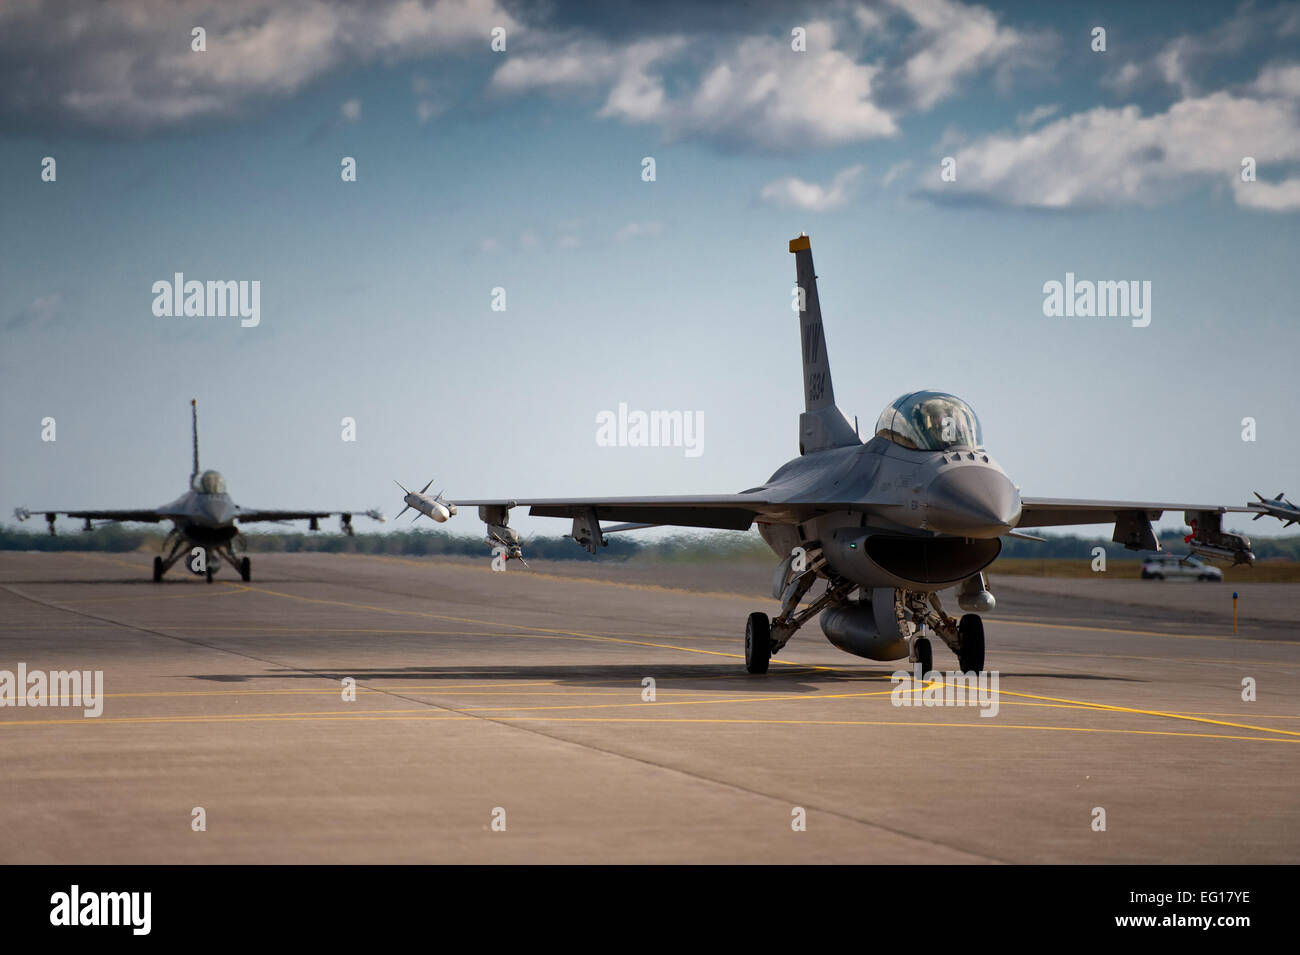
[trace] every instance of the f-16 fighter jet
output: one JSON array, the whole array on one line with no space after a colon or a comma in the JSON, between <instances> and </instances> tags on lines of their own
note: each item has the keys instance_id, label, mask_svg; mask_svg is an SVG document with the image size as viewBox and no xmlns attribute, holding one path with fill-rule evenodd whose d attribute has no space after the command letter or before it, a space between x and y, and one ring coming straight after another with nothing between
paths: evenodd
<instances>
[{"instance_id":1,"label":"f-16 fighter jet","mask_svg":"<svg viewBox=\"0 0 1300 955\"><path fill-rule=\"evenodd\" d=\"M172 565L185 556L187 569L210 582L223 559L237 569L244 582L251 579L250 557L236 555L235 544L243 545L243 538L236 525L268 521L309 520L311 530L319 530L318 520L338 513L343 531L352 534L352 511L246 509L231 501L224 477L216 470L200 471L198 443L196 402L192 400L193 466L189 489L174 501L154 509L126 510L74 510L39 508L35 509L17 508L14 515L21 521L36 513L44 513L51 535L58 514L84 519L86 530L92 530L92 521L157 523L169 519L174 525L163 545L164 556L154 557L153 580L158 582ZM361 512L375 520L382 521L383 517L376 509Z\"/></svg>"},{"instance_id":2,"label":"f-16 fighter jet","mask_svg":"<svg viewBox=\"0 0 1300 955\"><path fill-rule=\"evenodd\" d=\"M809 237L803 233L788 244L796 259L805 403L799 422L799 457L780 467L766 482L734 495L458 501L463 506L477 506L491 541L504 542L519 552L517 532L507 525L510 508L525 505L534 516L571 518L572 537L594 553L612 531L664 525L743 530L754 524L780 560L771 591L780 604L777 614L750 613L745 630L745 661L750 673L766 673L771 659L815 615L830 643L852 654L879 661L908 658L927 672L933 667L927 627L954 652L963 672L984 669L985 637L981 615L997 605L982 573L1001 552L1003 537L1029 537L1016 529L1066 525L1114 524L1114 540L1133 550L1160 550L1151 522L1167 511L1182 511L1193 531L1187 542L1192 553L1249 565L1254 559L1247 537L1222 530L1221 517L1230 511L1288 518L1300 515L1280 500L1237 506L1025 497L988 452L975 410L955 395L929 390L908 393L887 404L865 442L836 406ZM957 603L966 613L957 620L943 610L938 594L955 587ZM602 529L602 521L631 522ZM819 580L823 588L804 603Z\"/></svg>"}]
</instances>

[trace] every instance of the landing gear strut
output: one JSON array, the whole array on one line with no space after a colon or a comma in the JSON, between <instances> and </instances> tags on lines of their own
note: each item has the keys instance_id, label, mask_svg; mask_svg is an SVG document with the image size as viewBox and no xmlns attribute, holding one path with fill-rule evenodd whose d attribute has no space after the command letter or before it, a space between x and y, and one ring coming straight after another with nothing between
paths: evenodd
<instances>
[{"instance_id":1,"label":"landing gear strut","mask_svg":"<svg viewBox=\"0 0 1300 955\"><path fill-rule=\"evenodd\" d=\"M241 558L236 556L233 544L228 543L223 546L218 546L217 551L225 561L237 570L242 580L246 582L251 579L251 560L246 556Z\"/></svg>"},{"instance_id":2,"label":"landing gear strut","mask_svg":"<svg viewBox=\"0 0 1300 955\"><path fill-rule=\"evenodd\" d=\"M161 582L165 574L181 557L186 551L187 541L178 535L176 531L172 531L162 545L166 549L170 543L171 547L166 557L155 557L153 564L153 582Z\"/></svg>"},{"instance_id":3,"label":"landing gear strut","mask_svg":"<svg viewBox=\"0 0 1300 955\"><path fill-rule=\"evenodd\" d=\"M771 655L780 651L798 629L828 606L839 603L846 599L856 585L831 580L825 593L803 609L798 609L800 601L816 580L816 574L809 571L790 583L783 596L781 613L769 621L765 614L756 611L749 616L746 629L746 665L749 673L766 673ZM765 637L767 649L758 648L756 653L750 649L760 631Z\"/></svg>"},{"instance_id":4,"label":"landing gear strut","mask_svg":"<svg viewBox=\"0 0 1300 955\"><path fill-rule=\"evenodd\" d=\"M904 591L899 591L896 609L901 615L909 616L918 626L928 627L943 640L958 658L959 666L962 672L983 671L985 659L985 645L982 618L976 613L965 613L959 621L946 614L942 609L937 591L927 594Z\"/></svg>"}]
</instances>

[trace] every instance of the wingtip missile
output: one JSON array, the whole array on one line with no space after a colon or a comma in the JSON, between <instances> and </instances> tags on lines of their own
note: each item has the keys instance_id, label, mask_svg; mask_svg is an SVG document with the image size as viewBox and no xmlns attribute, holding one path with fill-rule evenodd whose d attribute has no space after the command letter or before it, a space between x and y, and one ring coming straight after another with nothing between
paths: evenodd
<instances>
[{"instance_id":1,"label":"wingtip missile","mask_svg":"<svg viewBox=\"0 0 1300 955\"><path fill-rule=\"evenodd\" d=\"M1300 509L1281 492L1275 497L1270 499L1263 496L1258 492L1254 492L1258 501L1247 504L1256 512L1252 519L1257 520L1263 516L1270 516L1285 522L1284 529L1300 522Z\"/></svg>"},{"instance_id":2,"label":"wingtip missile","mask_svg":"<svg viewBox=\"0 0 1300 955\"><path fill-rule=\"evenodd\" d=\"M422 514L439 523L445 522L457 513L457 509L455 505L445 500L441 492L434 496L430 496L426 492L433 482L432 478L420 492L407 491L400 483L395 481L404 492L404 508L398 514L399 518L408 508L417 511L413 523Z\"/></svg>"}]
</instances>

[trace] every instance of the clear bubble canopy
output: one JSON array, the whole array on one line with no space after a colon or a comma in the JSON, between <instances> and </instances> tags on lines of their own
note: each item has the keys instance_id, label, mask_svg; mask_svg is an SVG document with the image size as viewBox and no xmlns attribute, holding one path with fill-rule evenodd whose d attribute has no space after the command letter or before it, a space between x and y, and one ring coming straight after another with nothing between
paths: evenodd
<instances>
[{"instance_id":1,"label":"clear bubble canopy","mask_svg":"<svg viewBox=\"0 0 1300 955\"><path fill-rule=\"evenodd\" d=\"M207 470L200 475L198 482L198 489L200 493L209 494L223 494L228 491L224 477L216 470Z\"/></svg>"},{"instance_id":2,"label":"clear bubble canopy","mask_svg":"<svg viewBox=\"0 0 1300 955\"><path fill-rule=\"evenodd\" d=\"M877 422L875 434L908 449L938 451L953 448L973 449L982 447L982 430L978 419L973 410L967 403L952 395L933 391L921 391L904 395L892 402L881 414Z\"/></svg>"}]
</instances>

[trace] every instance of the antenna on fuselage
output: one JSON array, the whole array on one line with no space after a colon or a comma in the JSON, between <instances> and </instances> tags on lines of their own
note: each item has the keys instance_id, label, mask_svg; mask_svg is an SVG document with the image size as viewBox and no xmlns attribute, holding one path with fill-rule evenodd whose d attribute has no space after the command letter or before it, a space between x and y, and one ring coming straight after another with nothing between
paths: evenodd
<instances>
[{"instance_id":1,"label":"antenna on fuselage","mask_svg":"<svg viewBox=\"0 0 1300 955\"><path fill-rule=\"evenodd\" d=\"M193 467L191 477L191 486L193 488L199 473L199 453L197 429L197 418L196 399L191 399L192 415Z\"/></svg>"}]
</instances>

